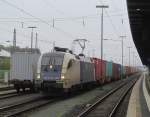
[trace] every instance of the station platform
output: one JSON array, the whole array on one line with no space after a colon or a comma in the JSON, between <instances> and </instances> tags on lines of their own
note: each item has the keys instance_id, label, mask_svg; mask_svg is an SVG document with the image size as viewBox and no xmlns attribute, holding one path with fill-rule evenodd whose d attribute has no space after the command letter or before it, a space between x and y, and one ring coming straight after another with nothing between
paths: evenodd
<instances>
[{"instance_id":1,"label":"station platform","mask_svg":"<svg viewBox=\"0 0 150 117\"><path fill-rule=\"evenodd\" d=\"M132 90L132 91L129 102L128 107L127 113L126 117L150 117L150 82L147 81L150 81L150 77L147 77L149 76L145 73L144 72L136 83Z\"/></svg>"}]
</instances>

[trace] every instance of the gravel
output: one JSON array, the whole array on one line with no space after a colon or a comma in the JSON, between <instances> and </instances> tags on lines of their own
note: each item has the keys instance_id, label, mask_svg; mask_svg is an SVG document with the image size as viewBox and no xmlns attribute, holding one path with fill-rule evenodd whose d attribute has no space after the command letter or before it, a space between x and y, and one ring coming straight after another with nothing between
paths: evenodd
<instances>
[{"instance_id":1,"label":"gravel","mask_svg":"<svg viewBox=\"0 0 150 117\"><path fill-rule=\"evenodd\" d=\"M19 116L20 117L73 117L75 116L84 109L91 104L100 97L101 97L113 88L117 86L123 81L128 80L126 79L118 81L108 84L107 84L86 92L82 94L77 95L67 99L59 101L43 107L33 110L32 111Z\"/></svg>"},{"instance_id":2,"label":"gravel","mask_svg":"<svg viewBox=\"0 0 150 117\"><path fill-rule=\"evenodd\" d=\"M11 105L21 102L32 99L37 98L43 95L39 94L24 94L26 95L22 95L18 96L5 99L0 100L0 107L8 106Z\"/></svg>"}]
</instances>

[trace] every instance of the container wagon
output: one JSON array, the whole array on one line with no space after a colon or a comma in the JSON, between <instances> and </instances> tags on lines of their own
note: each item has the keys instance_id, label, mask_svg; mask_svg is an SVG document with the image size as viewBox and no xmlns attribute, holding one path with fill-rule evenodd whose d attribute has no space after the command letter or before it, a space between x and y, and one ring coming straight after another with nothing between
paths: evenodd
<instances>
[{"instance_id":1,"label":"container wagon","mask_svg":"<svg viewBox=\"0 0 150 117\"><path fill-rule=\"evenodd\" d=\"M115 80L120 80L122 75L121 70L123 68L124 76L129 75L130 71L128 66L122 67L121 65L116 63L110 62L96 58L89 58L82 55L77 56L69 52L64 52L64 48L63 51L57 49L54 52L48 53L43 54L39 62L37 63L41 63L38 65L40 66L36 76L35 85L36 87L41 89L43 93L50 94L62 92L63 92L67 93L74 90L79 90L86 87L86 88L92 85L99 84L99 85L108 82Z\"/></svg>"},{"instance_id":2,"label":"container wagon","mask_svg":"<svg viewBox=\"0 0 150 117\"><path fill-rule=\"evenodd\" d=\"M23 89L24 92L26 88L28 88L33 89L34 87L34 82L36 75L37 67L37 63L40 56L40 53L36 52L35 53L27 52L14 52L11 57L11 62L10 77L10 81L14 86L14 87L17 91L18 92L21 90L19 89Z\"/></svg>"}]
</instances>

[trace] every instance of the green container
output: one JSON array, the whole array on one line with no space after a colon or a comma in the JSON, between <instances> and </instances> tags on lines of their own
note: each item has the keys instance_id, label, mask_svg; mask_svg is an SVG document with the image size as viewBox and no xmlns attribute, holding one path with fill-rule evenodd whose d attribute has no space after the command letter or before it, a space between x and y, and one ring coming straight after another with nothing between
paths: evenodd
<instances>
[{"instance_id":1,"label":"green container","mask_svg":"<svg viewBox=\"0 0 150 117\"><path fill-rule=\"evenodd\" d=\"M4 76L7 71L8 75L10 72L9 70L0 70L0 79L4 79L5 76Z\"/></svg>"},{"instance_id":2,"label":"green container","mask_svg":"<svg viewBox=\"0 0 150 117\"><path fill-rule=\"evenodd\" d=\"M112 62L107 62L106 65L106 77L108 77L112 79L113 74L112 70L113 72L112 68L112 64L113 66Z\"/></svg>"},{"instance_id":3,"label":"green container","mask_svg":"<svg viewBox=\"0 0 150 117\"><path fill-rule=\"evenodd\" d=\"M10 58L0 58L0 70L9 70L10 68Z\"/></svg>"},{"instance_id":4,"label":"green container","mask_svg":"<svg viewBox=\"0 0 150 117\"><path fill-rule=\"evenodd\" d=\"M124 66L122 66L122 74L121 72L122 78L125 78L126 70Z\"/></svg>"},{"instance_id":5,"label":"green container","mask_svg":"<svg viewBox=\"0 0 150 117\"><path fill-rule=\"evenodd\" d=\"M2 57L0 59L0 79L4 79L6 71L9 75L10 71L10 58Z\"/></svg>"}]
</instances>

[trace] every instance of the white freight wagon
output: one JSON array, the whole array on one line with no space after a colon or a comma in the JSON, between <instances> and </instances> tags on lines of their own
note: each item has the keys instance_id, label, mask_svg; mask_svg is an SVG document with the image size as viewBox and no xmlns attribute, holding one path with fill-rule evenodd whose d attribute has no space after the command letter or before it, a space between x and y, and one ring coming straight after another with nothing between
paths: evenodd
<instances>
[{"instance_id":1,"label":"white freight wagon","mask_svg":"<svg viewBox=\"0 0 150 117\"><path fill-rule=\"evenodd\" d=\"M11 69L10 76L11 74L10 81L10 82L14 84L14 88L19 92L20 89L24 89L22 90L25 91L25 88L30 88L31 90L34 89L34 80L36 76L37 68L37 63L40 56L40 53L36 52L33 53L29 52L14 52L11 57Z\"/></svg>"}]
</instances>

